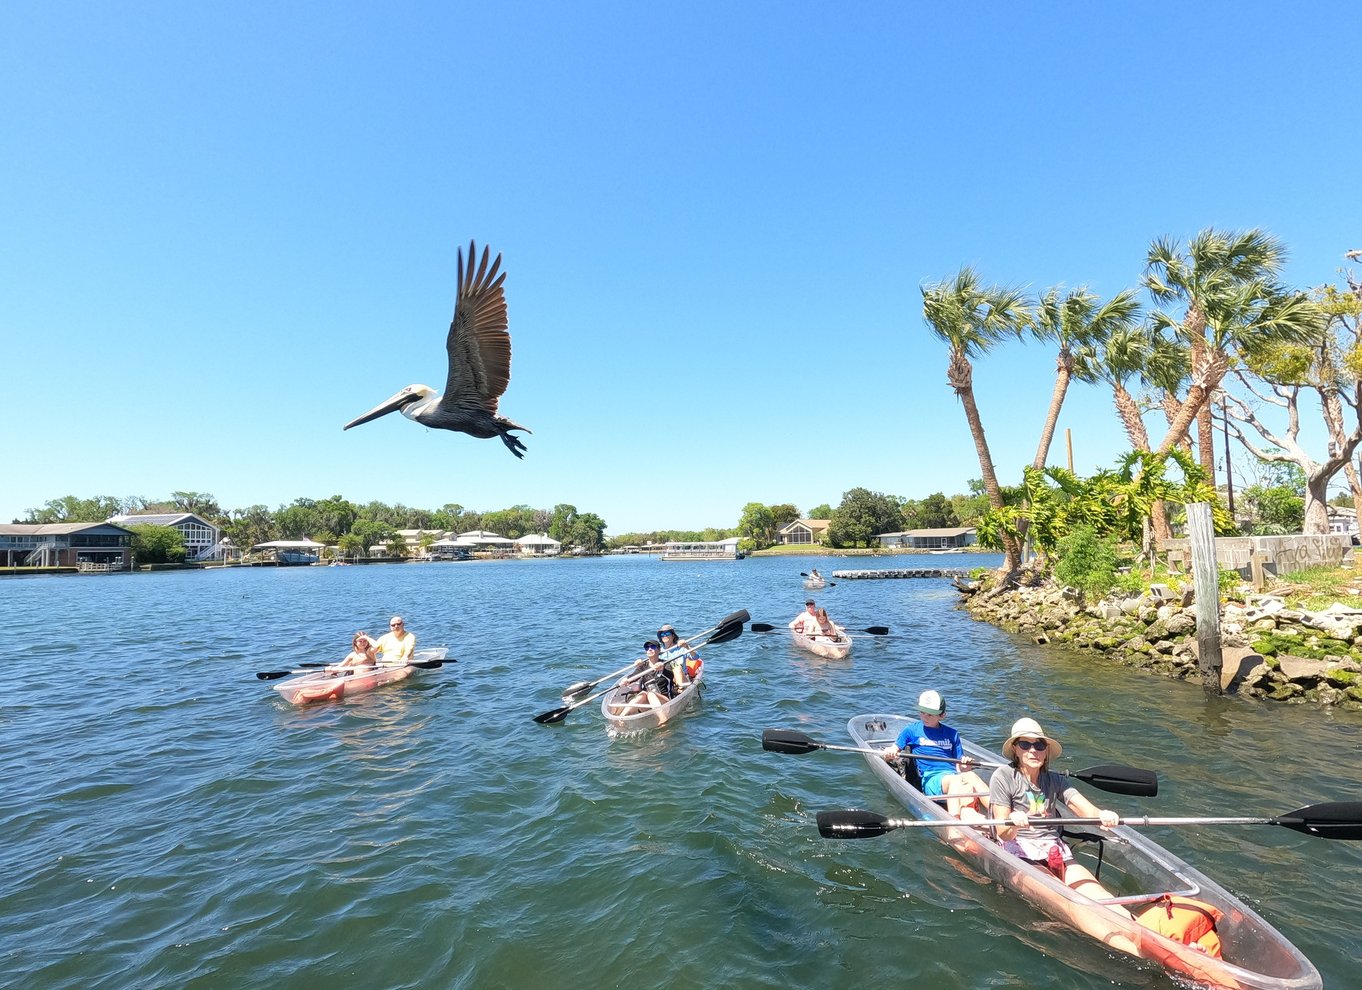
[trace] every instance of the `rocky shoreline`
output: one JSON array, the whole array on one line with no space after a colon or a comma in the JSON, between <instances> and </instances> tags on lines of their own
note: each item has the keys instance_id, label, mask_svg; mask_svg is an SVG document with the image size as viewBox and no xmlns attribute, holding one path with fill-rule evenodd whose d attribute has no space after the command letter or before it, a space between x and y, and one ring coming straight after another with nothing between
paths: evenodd
<instances>
[{"instance_id":1,"label":"rocky shoreline","mask_svg":"<svg viewBox=\"0 0 1362 990\"><path fill-rule=\"evenodd\" d=\"M1317 613L1287 607L1281 598L1265 595L1221 605L1222 688L1227 694L1250 698L1362 710L1362 612L1339 604ZM964 595L962 606L976 618L1031 637L1037 644L1055 643L1101 654L1110 660L1173 678L1202 683L1197 665L1196 614L1190 586L1178 594L1159 584L1142 596L1084 606L1072 590L1050 586L1025 587L997 596L984 595L976 585L957 584Z\"/></svg>"}]
</instances>

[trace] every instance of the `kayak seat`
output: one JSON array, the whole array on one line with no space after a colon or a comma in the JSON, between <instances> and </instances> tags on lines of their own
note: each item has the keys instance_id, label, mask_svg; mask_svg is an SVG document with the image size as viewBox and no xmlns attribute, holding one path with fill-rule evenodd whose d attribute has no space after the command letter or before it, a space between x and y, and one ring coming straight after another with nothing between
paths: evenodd
<instances>
[{"instance_id":1,"label":"kayak seat","mask_svg":"<svg viewBox=\"0 0 1362 990\"><path fill-rule=\"evenodd\" d=\"M907 783L915 789L921 791L922 782L916 759L911 756L900 756L893 759L892 764L897 772L904 778Z\"/></svg>"}]
</instances>

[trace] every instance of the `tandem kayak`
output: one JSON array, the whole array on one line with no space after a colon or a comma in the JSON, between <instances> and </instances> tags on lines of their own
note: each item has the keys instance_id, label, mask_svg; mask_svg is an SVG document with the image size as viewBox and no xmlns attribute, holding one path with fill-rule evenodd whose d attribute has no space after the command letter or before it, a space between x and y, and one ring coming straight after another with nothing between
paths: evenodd
<instances>
[{"instance_id":1,"label":"tandem kayak","mask_svg":"<svg viewBox=\"0 0 1362 990\"><path fill-rule=\"evenodd\" d=\"M1066 886L1048 871L1010 854L982 830L963 825L928 829L960 856L1053 919L1095 939L1111 949L1156 962L1174 974L1208 986L1238 990L1321 990L1320 973L1288 940L1240 899L1159 845L1126 826L1092 835L1102 840L1100 852L1084 848L1098 843L1080 842L1074 852L1114 896L1111 900L1138 914L1166 896L1190 898L1216 908L1223 916L1216 924L1224 958L1218 958L1155 931ZM867 763L892 795L918 819L953 820L940 806L912 786L881 757L867 754ZM900 715L872 714L853 717L847 727L857 746L879 749L893 742L910 719ZM1004 763L998 755L966 741L963 748L979 762Z\"/></svg>"},{"instance_id":2,"label":"tandem kayak","mask_svg":"<svg viewBox=\"0 0 1362 990\"><path fill-rule=\"evenodd\" d=\"M379 687L407 679L418 668L408 665L380 666L345 669L324 669L295 676L272 686L285 700L296 705L329 700L338 700L373 690ZM449 652L447 646L416 651L412 659L417 662L443 661Z\"/></svg>"},{"instance_id":3,"label":"tandem kayak","mask_svg":"<svg viewBox=\"0 0 1362 990\"><path fill-rule=\"evenodd\" d=\"M795 646L827 659L846 659L852 649L852 641L843 628L834 624L834 632L833 636L823 635L807 635L795 629L790 629Z\"/></svg>"},{"instance_id":4,"label":"tandem kayak","mask_svg":"<svg viewBox=\"0 0 1362 990\"><path fill-rule=\"evenodd\" d=\"M704 667L702 661L691 680L676 696L657 708L632 709L622 714L612 713L612 706L624 706L628 697L638 692L636 686L618 687L603 698L601 710L609 729L617 733L627 733L656 728L677 717L699 696Z\"/></svg>"}]
</instances>

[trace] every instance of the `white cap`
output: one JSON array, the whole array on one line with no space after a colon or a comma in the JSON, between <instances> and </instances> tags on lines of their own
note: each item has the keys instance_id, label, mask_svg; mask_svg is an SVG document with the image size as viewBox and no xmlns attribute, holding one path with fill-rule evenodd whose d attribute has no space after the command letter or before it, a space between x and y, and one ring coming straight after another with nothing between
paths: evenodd
<instances>
[{"instance_id":1,"label":"white cap","mask_svg":"<svg viewBox=\"0 0 1362 990\"><path fill-rule=\"evenodd\" d=\"M928 690L921 693L918 700L918 710L924 713L940 715L944 714L945 708L944 698L935 690Z\"/></svg>"}]
</instances>

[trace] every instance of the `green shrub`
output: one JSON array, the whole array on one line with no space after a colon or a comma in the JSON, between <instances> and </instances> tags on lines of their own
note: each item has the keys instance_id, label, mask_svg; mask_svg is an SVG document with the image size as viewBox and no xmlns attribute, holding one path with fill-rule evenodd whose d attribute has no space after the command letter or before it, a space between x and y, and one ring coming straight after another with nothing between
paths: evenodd
<instances>
[{"instance_id":1,"label":"green shrub","mask_svg":"<svg viewBox=\"0 0 1362 990\"><path fill-rule=\"evenodd\" d=\"M1092 527L1079 527L1058 541L1054 576L1059 583L1079 589L1086 599L1099 599L1117 586L1117 540L1113 537L1101 538Z\"/></svg>"}]
</instances>

